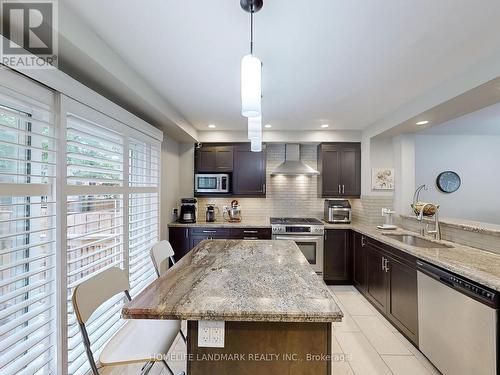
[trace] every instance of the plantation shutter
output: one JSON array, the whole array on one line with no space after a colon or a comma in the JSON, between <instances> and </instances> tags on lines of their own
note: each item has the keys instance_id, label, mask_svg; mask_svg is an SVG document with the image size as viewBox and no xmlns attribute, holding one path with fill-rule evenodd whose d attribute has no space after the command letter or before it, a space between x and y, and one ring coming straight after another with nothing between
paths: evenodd
<instances>
[{"instance_id":1,"label":"plantation shutter","mask_svg":"<svg viewBox=\"0 0 500 375\"><path fill-rule=\"evenodd\" d=\"M56 130L54 126L53 94L49 89L31 88L32 83L24 78L19 84L7 85L13 75L5 70L1 73L2 83L0 90L0 374L19 374L51 373L55 371L56 328L56 247L55 198L53 194L56 174ZM36 98L25 95L31 92Z\"/></svg>"}]
</instances>

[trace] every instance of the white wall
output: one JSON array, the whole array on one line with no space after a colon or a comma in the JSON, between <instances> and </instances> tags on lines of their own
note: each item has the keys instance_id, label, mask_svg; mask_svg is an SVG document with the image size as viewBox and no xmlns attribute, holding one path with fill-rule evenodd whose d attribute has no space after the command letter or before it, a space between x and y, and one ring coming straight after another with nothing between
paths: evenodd
<instances>
[{"instance_id":1,"label":"white wall","mask_svg":"<svg viewBox=\"0 0 500 375\"><path fill-rule=\"evenodd\" d=\"M500 136L488 135L416 135L416 185L426 184L430 190L421 193L421 200L437 202L441 207L440 212L442 216L489 222L500 224L500 196L499 192L500 176L498 169L500 158ZM435 186L435 180L438 174L446 170L454 170L461 176L462 185L457 192L450 194L441 193Z\"/></svg>"},{"instance_id":2,"label":"white wall","mask_svg":"<svg viewBox=\"0 0 500 375\"><path fill-rule=\"evenodd\" d=\"M166 137L162 143L161 164L161 192L160 215L161 239L167 239L168 233L167 224L172 221L171 216L172 209L178 206L180 195L180 185L179 181L180 167L180 155L179 157L180 146L177 142L169 137Z\"/></svg>"}]
</instances>

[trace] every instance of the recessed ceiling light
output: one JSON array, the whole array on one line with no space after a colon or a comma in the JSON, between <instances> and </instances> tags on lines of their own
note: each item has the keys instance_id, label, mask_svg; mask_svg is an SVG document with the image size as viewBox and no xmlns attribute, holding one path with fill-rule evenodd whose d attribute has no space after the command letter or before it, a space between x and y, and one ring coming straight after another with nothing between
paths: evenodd
<instances>
[{"instance_id":1,"label":"recessed ceiling light","mask_svg":"<svg viewBox=\"0 0 500 375\"><path fill-rule=\"evenodd\" d=\"M328 128L329 126L329 124L323 124L322 123L321 128Z\"/></svg>"},{"instance_id":2,"label":"recessed ceiling light","mask_svg":"<svg viewBox=\"0 0 500 375\"><path fill-rule=\"evenodd\" d=\"M422 121L420 121L415 124L418 125L419 125L419 126L428 124L430 122L426 120Z\"/></svg>"},{"instance_id":3,"label":"recessed ceiling light","mask_svg":"<svg viewBox=\"0 0 500 375\"><path fill-rule=\"evenodd\" d=\"M216 128L216 125L212 124L210 124L209 123L208 128Z\"/></svg>"},{"instance_id":4,"label":"recessed ceiling light","mask_svg":"<svg viewBox=\"0 0 500 375\"><path fill-rule=\"evenodd\" d=\"M263 127L268 128L272 128L272 125L271 124L267 124Z\"/></svg>"}]
</instances>

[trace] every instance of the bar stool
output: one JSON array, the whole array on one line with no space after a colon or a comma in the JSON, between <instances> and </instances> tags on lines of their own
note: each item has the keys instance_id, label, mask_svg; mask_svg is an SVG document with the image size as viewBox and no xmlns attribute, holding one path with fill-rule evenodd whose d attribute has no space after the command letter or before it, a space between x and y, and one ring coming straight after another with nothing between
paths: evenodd
<instances>
[{"instance_id":1,"label":"bar stool","mask_svg":"<svg viewBox=\"0 0 500 375\"><path fill-rule=\"evenodd\" d=\"M100 364L104 367L138 363L145 363L141 371L142 375L147 375L155 362L162 361L170 374L175 375L164 358L174 341L180 329L181 322L177 320L137 320L133 319L127 321L112 337L104 347L99 357ZM129 285L125 271L117 267L113 267L99 273L78 285L75 289L72 297L72 301L82 336L87 356L94 375L99 375L98 369L92 353L90 340L85 325L94 312L104 303L117 294L123 291L130 302ZM178 375L184 375L183 371Z\"/></svg>"}]
</instances>

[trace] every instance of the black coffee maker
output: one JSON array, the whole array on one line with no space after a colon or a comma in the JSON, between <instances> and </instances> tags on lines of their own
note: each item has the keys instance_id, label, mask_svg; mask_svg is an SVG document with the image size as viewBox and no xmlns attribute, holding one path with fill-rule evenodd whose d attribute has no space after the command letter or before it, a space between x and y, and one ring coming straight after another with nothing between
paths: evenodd
<instances>
[{"instance_id":1,"label":"black coffee maker","mask_svg":"<svg viewBox=\"0 0 500 375\"><path fill-rule=\"evenodd\" d=\"M197 200L194 198L182 198L181 201L181 206L179 220L177 220L181 223L196 223Z\"/></svg>"}]
</instances>

